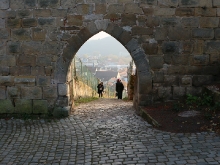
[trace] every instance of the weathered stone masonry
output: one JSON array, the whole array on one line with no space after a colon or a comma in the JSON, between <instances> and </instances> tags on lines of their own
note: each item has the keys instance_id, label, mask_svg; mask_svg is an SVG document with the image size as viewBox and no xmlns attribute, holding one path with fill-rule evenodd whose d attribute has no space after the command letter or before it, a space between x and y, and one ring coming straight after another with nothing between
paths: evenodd
<instances>
[{"instance_id":1,"label":"weathered stone masonry","mask_svg":"<svg viewBox=\"0 0 220 165\"><path fill-rule=\"evenodd\" d=\"M139 105L143 105L158 100L177 98L188 93L199 93L202 85L206 84L218 79L219 74L220 38L220 29L219 25L220 11L220 0L0 0L0 113L32 113L34 114L52 112L57 113L61 112L67 115L70 105L67 75L71 61L78 50L90 37L101 31L105 31L114 37L125 46L130 53L135 62L138 72L138 78L136 99Z\"/></svg>"}]
</instances>

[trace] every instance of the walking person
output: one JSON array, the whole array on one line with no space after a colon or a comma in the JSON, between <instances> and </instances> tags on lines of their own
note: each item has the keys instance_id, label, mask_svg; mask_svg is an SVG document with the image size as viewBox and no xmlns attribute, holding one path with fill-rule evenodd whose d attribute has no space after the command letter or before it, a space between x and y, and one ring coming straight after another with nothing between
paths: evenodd
<instances>
[{"instance_id":1,"label":"walking person","mask_svg":"<svg viewBox=\"0 0 220 165\"><path fill-rule=\"evenodd\" d=\"M118 98L118 99L122 99L122 93L124 89L124 86L122 82L118 79L116 83L116 90Z\"/></svg>"},{"instance_id":2,"label":"walking person","mask_svg":"<svg viewBox=\"0 0 220 165\"><path fill-rule=\"evenodd\" d=\"M99 97L103 97L103 95L104 87L103 82L100 82L97 87L98 89L98 91Z\"/></svg>"}]
</instances>

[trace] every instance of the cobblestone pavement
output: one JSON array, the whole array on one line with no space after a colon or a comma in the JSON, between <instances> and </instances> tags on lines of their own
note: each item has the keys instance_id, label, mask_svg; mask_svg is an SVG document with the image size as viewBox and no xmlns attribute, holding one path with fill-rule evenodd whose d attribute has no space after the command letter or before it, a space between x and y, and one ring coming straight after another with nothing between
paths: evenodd
<instances>
[{"instance_id":1,"label":"cobblestone pavement","mask_svg":"<svg viewBox=\"0 0 220 165\"><path fill-rule=\"evenodd\" d=\"M54 120L49 122L45 120L28 121L18 120L0 120L0 164L5 165L44 164L63 165L67 164L84 165L90 164L94 165L98 164L109 165L121 164L148 165L173 165L171 164L183 165L187 164L192 165L220 164L220 137L214 133L199 133L187 134L162 132L153 128L141 118L135 114L131 103L125 102L115 99L100 99L91 103L80 105L69 118L58 120Z\"/></svg>"}]
</instances>

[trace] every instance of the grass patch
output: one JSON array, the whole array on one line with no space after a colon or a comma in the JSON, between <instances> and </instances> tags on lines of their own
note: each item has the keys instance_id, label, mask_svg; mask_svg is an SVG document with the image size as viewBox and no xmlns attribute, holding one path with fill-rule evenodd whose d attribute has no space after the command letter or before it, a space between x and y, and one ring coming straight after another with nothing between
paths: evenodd
<instances>
[{"instance_id":1,"label":"grass patch","mask_svg":"<svg viewBox=\"0 0 220 165\"><path fill-rule=\"evenodd\" d=\"M78 106L79 104L86 103L96 100L98 100L98 97L85 97L87 98L82 98L75 100L75 106Z\"/></svg>"}]
</instances>

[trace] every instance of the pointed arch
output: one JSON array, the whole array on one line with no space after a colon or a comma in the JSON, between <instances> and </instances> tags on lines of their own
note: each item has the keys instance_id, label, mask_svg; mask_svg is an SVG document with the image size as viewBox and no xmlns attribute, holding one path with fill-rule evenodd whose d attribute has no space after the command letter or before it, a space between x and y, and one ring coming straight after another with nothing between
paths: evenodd
<instances>
[{"instance_id":1,"label":"pointed arch","mask_svg":"<svg viewBox=\"0 0 220 165\"><path fill-rule=\"evenodd\" d=\"M62 54L56 63L55 69L54 80L55 83L62 85L67 83L67 79L68 69L70 65L73 58L80 48L87 40L101 31L103 31L109 34L122 44L128 51L133 59L137 69L137 88L136 95L137 105L144 105L149 104L152 100L152 96L150 95L152 90L152 78L149 63L146 55L144 51L141 46L136 39L132 38L129 32L126 31L121 27L113 23L111 23L106 20L99 20L90 23L89 22L87 26L82 29L75 35L67 41L67 45L64 48ZM68 87L67 84L66 91Z\"/></svg>"}]
</instances>

